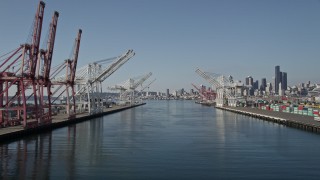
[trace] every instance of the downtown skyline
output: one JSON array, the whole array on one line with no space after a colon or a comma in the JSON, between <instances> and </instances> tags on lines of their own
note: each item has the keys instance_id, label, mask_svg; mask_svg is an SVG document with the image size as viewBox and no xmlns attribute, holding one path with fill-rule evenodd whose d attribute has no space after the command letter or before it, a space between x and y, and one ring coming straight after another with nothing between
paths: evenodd
<instances>
[{"instance_id":1,"label":"downtown skyline","mask_svg":"<svg viewBox=\"0 0 320 180\"><path fill-rule=\"evenodd\" d=\"M45 10L43 38L46 34L50 19L54 10L59 11L60 15L53 58L53 66L68 58L73 44L74 37L78 28L83 28L83 37L80 49L78 68L92 61L117 56L132 48L137 53L132 59L106 80L104 88L124 81L131 77L135 77L150 72L154 72L152 78L158 79L150 86L150 90L165 92L167 88L171 89L192 88L190 83L207 84L204 80L195 73L196 68L200 68L206 71L226 75L232 75L234 79L243 81L249 75L260 81L264 76L269 83L274 74L274 66L279 65L289 74L288 81L289 86L309 81L313 83L319 83L318 74L320 51L320 26L318 22L320 1L291 1L287 0L277 1L210 1L205 0L199 1L183 0L169 1L98 1L91 2L63 1L47 1ZM7 53L26 41L29 33L38 0L26 1L1 1L0 12L0 21L2 28L0 35L0 55Z\"/></svg>"}]
</instances>

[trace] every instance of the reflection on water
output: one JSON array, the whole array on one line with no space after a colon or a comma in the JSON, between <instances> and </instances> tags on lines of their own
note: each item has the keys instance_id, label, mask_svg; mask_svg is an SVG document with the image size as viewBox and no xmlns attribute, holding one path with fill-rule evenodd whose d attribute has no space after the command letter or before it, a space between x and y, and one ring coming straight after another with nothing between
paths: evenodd
<instances>
[{"instance_id":1,"label":"reflection on water","mask_svg":"<svg viewBox=\"0 0 320 180\"><path fill-rule=\"evenodd\" d=\"M1 179L103 179L255 179L318 179L320 173L318 152L320 151L319 136L317 135L248 117L196 104L191 101L148 101L147 105L95 119L35 136L30 136L15 142L0 145L1 166L0 171Z\"/></svg>"},{"instance_id":2,"label":"reflection on water","mask_svg":"<svg viewBox=\"0 0 320 180\"><path fill-rule=\"evenodd\" d=\"M24 179L25 177L29 177L33 179L46 179L50 174L51 160L51 156L52 134L50 133L45 133L40 136L32 137L28 138L8 144L1 145L0 147L1 153L0 151L1 161L1 177L6 178L10 177L14 177L18 179Z\"/></svg>"},{"instance_id":3,"label":"reflection on water","mask_svg":"<svg viewBox=\"0 0 320 180\"><path fill-rule=\"evenodd\" d=\"M54 177L57 170L64 177L75 177L77 169L77 163L81 163L96 164L94 163L100 159L96 157L101 153L101 147L103 135L103 122L102 118L97 118L89 122L71 126L51 132L40 134L42 135L28 137L18 141L7 144L0 145L1 167L1 177L5 178L24 179L27 177L34 179L47 179L50 177Z\"/></svg>"}]
</instances>

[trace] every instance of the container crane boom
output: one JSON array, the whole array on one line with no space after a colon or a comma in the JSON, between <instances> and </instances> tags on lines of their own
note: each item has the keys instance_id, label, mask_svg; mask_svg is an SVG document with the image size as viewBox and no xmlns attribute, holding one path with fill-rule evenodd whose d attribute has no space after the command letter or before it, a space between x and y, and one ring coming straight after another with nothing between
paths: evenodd
<instances>
[{"instance_id":1,"label":"container crane boom","mask_svg":"<svg viewBox=\"0 0 320 180\"><path fill-rule=\"evenodd\" d=\"M93 79L88 79L87 86L82 86L76 93L76 95L78 95L86 92L89 85L90 86L95 86L93 85L97 82L102 82L111 75L117 70L131 58L136 54L132 51L134 50L128 50L126 53L118 57L118 59L106 68L100 73L99 73L97 77Z\"/></svg>"},{"instance_id":2,"label":"container crane boom","mask_svg":"<svg viewBox=\"0 0 320 180\"><path fill-rule=\"evenodd\" d=\"M56 33L57 28L57 24L59 15L59 13L55 11L53 17L52 16L52 21L50 25L49 39L48 40L47 44L47 48L45 56L44 67L43 66L44 75L44 79L45 81L49 81L50 77L50 73L52 60L54 46Z\"/></svg>"},{"instance_id":3,"label":"container crane boom","mask_svg":"<svg viewBox=\"0 0 320 180\"><path fill-rule=\"evenodd\" d=\"M141 92L145 90L146 88L150 87L151 84L157 80L155 79L151 81L148 85L144 86L141 90Z\"/></svg>"},{"instance_id":4,"label":"container crane boom","mask_svg":"<svg viewBox=\"0 0 320 180\"><path fill-rule=\"evenodd\" d=\"M135 83L135 84L130 88L135 89L150 77L152 74L150 71L149 73L144 76L139 80L137 80L139 81Z\"/></svg>"},{"instance_id":5,"label":"container crane boom","mask_svg":"<svg viewBox=\"0 0 320 180\"><path fill-rule=\"evenodd\" d=\"M81 39L82 30L80 28L78 31L77 39L76 37L75 44L73 52L73 56L70 68L71 78L70 80L71 82L72 87L74 84L76 71L78 58L80 45Z\"/></svg>"},{"instance_id":6,"label":"container crane boom","mask_svg":"<svg viewBox=\"0 0 320 180\"><path fill-rule=\"evenodd\" d=\"M29 72L28 73L30 77L34 77L35 75L38 57L40 41L41 35L43 18L44 14L45 3L42 1L40 1L35 17L32 36L32 41L31 45L30 50L31 51L29 55L30 58L28 66L29 66L28 68Z\"/></svg>"},{"instance_id":7,"label":"container crane boom","mask_svg":"<svg viewBox=\"0 0 320 180\"><path fill-rule=\"evenodd\" d=\"M212 85L216 87L217 95L216 101L218 106L224 106L226 103L227 101L228 105L235 106L237 102L237 100L234 94L232 89L234 84L233 82L233 78L232 77L228 79L225 76L213 77L208 73L204 72L199 69L197 69L196 72L198 74L206 80Z\"/></svg>"},{"instance_id":8,"label":"container crane boom","mask_svg":"<svg viewBox=\"0 0 320 180\"><path fill-rule=\"evenodd\" d=\"M199 69L198 68L195 72L209 82L209 83L217 88L221 88L222 87L220 83L212 77L205 72L204 72Z\"/></svg>"},{"instance_id":9,"label":"container crane boom","mask_svg":"<svg viewBox=\"0 0 320 180\"><path fill-rule=\"evenodd\" d=\"M132 51L134 50L128 50L123 56L119 57L117 61L113 63L106 69L94 80L91 82L93 83L97 81L103 82L101 81L103 81L107 78L117 70L124 64L132 57L136 54Z\"/></svg>"},{"instance_id":10,"label":"container crane boom","mask_svg":"<svg viewBox=\"0 0 320 180\"><path fill-rule=\"evenodd\" d=\"M199 88L195 85L193 83L191 84L199 93L199 94L202 98L207 100L207 98L203 93L200 88Z\"/></svg>"},{"instance_id":11,"label":"container crane boom","mask_svg":"<svg viewBox=\"0 0 320 180\"><path fill-rule=\"evenodd\" d=\"M131 91L133 91L140 85L149 78L152 74L150 71L149 73L145 75L136 82L132 82L134 83L131 85L130 84L130 88L123 92L121 95L123 97L127 96Z\"/></svg>"}]
</instances>

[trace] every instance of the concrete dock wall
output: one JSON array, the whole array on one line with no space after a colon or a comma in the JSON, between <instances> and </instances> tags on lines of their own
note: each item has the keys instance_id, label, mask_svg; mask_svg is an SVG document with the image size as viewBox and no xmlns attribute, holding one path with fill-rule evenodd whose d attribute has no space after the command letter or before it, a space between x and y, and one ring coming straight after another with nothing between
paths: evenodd
<instances>
[{"instance_id":1,"label":"concrete dock wall","mask_svg":"<svg viewBox=\"0 0 320 180\"><path fill-rule=\"evenodd\" d=\"M298 114L294 114L281 112L267 111L259 109L254 108L240 107L217 107L215 108L219 109L236 113L252 117L261 119L267 121L284 125L290 127L296 128L307 131L315 133L320 133L320 122L314 120L314 117L300 115Z\"/></svg>"},{"instance_id":2,"label":"concrete dock wall","mask_svg":"<svg viewBox=\"0 0 320 180\"><path fill-rule=\"evenodd\" d=\"M61 118L52 122L51 124L40 126L33 128L25 129L24 130L22 126L17 126L2 128L0 128L0 143L7 141L10 141L25 137L25 136L39 133L67 126L81 122L90 120L95 118L104 116L110 114L116 113L122 111L144 105L147 103L140 103L142 104L138 104L130 106L123 106L106 110L105 112L100 113L91 115L87 114L83 114L73 119Z\"/></svg>"}]
</instances>

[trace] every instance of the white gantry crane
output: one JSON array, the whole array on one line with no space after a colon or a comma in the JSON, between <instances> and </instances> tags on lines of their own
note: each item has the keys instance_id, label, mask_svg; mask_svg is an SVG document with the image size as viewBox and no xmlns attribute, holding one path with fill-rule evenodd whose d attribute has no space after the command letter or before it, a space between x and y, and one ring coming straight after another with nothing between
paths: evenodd
<instances>
[{"instance_id":1,"label":"white gantry crane","mask_svg":"<svg viewBox=\"0 0 320 180\"><path fill-rule=\"evenodd\" d=\"M115 90L120 90L120 104L124 104L128 102L129 102L132 104L136 103L135 102L135 92L137 88L141 85L142 87L143 82L144 82L153 74L150 72L146 74L135 78L131 78L125 81L124 83L113 86L108 89Z\"/></svg>"},{"instance_id":2,"label":"white gantry crane","mask_svg":"<svg viewBox=\"0 0 320 180\"><path fill-rule=\"evenodd\" d=\"M120 56L103 60L95 61L84 66L78 69L75 74L75 78L74 83L77 89L77 90L71 100L73 101L77 101L77 111L82 112L87 109L90 114L98 113L103 111L102 83L106 79L111 75L117 70L131 58L136 54L132 50L128 50L127 52ZM65 81L66 74L64 74L53 79L56 81ZM107 63L109 64L107 66L103 65Z\"/></svg>"},{"instance_id":3,"label":"white gantry crane","mask_svg":"<svg viewBox=\"0 0 320 180\"><path fill-rule=\"evenodd\" d=\"M152 83L156 81L156 79L155 79L153 80L146 85L147 86L142 87L140 91L140 95L142 95L142 93L147 87L148 89L147 96L149 92L149 88ZM139 95L139 94L138 93L138 95Z\"/></svg>"},{"instance_id":4,"label":"white gantry crane","mask_svg":"<svg viewBox=\"0 0 320 180\"><path fill-rule=\"evenodd\" d=\"M232 76L227 77L222 75L213 74L211 73L205 72L197 68L195 72L202 77L213 86L216 88L217 95L216 100L216 105L219 106L226 106L224 105L232 106L236 106L236 99L234 91L234 84Z\"/></svg>"},{"instance_id":5,"label":"white gantry crane","mask_svg":"<svg viewBox=\"0 0 320 180\"><path fill-rule=\"evenodd\" d=\"M128 50L125 54L121 55L108 66L104 69L102 64L107 61L100 61L89 64L85 67L85 76L83 76L83 71L79 73L79 79L76 83L78 86L78 90L75 96L79 97L80 104L88 104L88 110L90 114L98 113L103 111L103 104L101 95L102 91L102 82L111 75L117 70L131 58L136 54L132 50ZM87 97L87 103L83 100ZM79 106L80 108L84 106Z\"/></svg>"}]
</instances>

